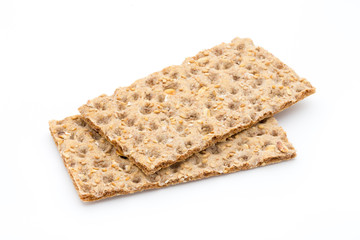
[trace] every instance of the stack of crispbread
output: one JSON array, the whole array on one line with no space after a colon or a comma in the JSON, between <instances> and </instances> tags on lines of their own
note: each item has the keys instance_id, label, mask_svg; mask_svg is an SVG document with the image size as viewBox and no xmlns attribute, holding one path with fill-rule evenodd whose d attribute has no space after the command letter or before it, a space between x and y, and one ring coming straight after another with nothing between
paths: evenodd
<instances>
[{"instance_id":1,"label":"stack of crispbread","mask_svg":"<svg viewBox=\"0 0 360 240\"><path fill-rule=\"evenodd\" d=\"M293 158L296 152L288 141L285 133L272 116L307 96L313 94L315 90L309 82L297 75L294 71L261 47L254 46L250 39L235 38L230 44L224 43L186 59L181 65L171 66L136 81L128 87L117 88L112 96L103 95L91 100L79 108L81 115L69 117L59 121L50 121L50 131L81 199L85 201L93 201L117 195L127 194L227 173L261 166Z\"/></svg>"}]
</instances>

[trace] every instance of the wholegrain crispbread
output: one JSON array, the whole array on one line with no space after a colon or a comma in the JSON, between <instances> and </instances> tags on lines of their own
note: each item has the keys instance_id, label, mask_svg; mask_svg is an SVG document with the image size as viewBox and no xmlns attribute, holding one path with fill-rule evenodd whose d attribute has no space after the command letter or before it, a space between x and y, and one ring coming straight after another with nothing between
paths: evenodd
<instances>
[{"instance_id":1,"label":"wholegrain crispbread","mask_svg":"<svg viewBox=\"0 0 360 240\"><path fill-rule=\"evenodd\" d=\"M112 96L103 95L90 101L79 109L86 122L115 146L121 152L137 165L146 174L151 174L163 168L184 160L191 155L204 149L225 138L237 133L274 114L286 108L316 91L306 79L301 79L295 72L263 48L254 46L250 39L241 39L237 38L228 44L221 44L209 50L202 51L194 57L188 58L181 65L169 67L137 81L127 88L118 88Z\"/></svg>"},{"instance_id":2,"label":"wholegrain crispbread","mask_svg":"<svg viewBox=\"0 0 360 240\"><path fill-rule=\"evenodd\" d=\"M120 157L114 147L85 123L80 116L73 116L60 121L49 121L50 130L56 144L81 200L86 201L94 201L113 196L134 193L149 189L161 188L166 186L200 179L208 177L262 166L293 158L296 154L292 145L288 142L286 134L273 117L246 130L199 153L195 154L183 162L177 163L152 175L146 175L130 161L124 157Z\"/></svg>"}]
</instances>

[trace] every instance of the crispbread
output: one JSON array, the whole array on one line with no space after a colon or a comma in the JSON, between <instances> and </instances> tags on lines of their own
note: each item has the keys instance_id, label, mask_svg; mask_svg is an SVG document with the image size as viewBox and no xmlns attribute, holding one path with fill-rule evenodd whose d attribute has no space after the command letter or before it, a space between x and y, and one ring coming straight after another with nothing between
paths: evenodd
<instances>
[{"instance_id":1,"label":"crispbread","mask_svg":"<svg viewBox=\"0 0 360 240\"><path fill-rule=\"evenodd\" d=\"M177 163L152 175L146 175L129 160L119 156L114 147L85 123L80 116L73 116L60 121L50 121L50 130L56 144L80 197L84 201L93 201L117 195L133 193L149 189L153 189L227 173L253 168L293 158L296 154L294 148L288 141L285 133L282 128L278 126L275 119L271 118L248 129L199 153L195 154L183 162Z\"/></svg>"},{"instance_id":2,"label":"crispbread","mask_svg":"<svg viewBox=\"0 0 360 240\"><path fill-rule=\"evenodd\" d=\"M237 133L270 116L286 108L316 91L306 79L301 79L295 72L261 47L255 47L250 39L241 39L237 38L228 44L221 44L209 50L202 51L194 57L186 59L182 65L168 67L137 81L127 88L118 88L112 96L103 95L90 101L79 109L86 122L103 136L107 138L115 147L132 161L146 174L151 174L176 162L182 161L193 154L202 150L225 138Z\"/></svg>"}]
</instances>

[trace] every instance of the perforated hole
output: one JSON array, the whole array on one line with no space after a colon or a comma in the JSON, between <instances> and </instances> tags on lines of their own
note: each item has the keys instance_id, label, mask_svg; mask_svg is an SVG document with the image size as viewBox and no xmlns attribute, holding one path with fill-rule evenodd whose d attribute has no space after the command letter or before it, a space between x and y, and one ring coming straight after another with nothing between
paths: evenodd
<instances>
[{"instance_id":1,"label":"perforated hole","mask_svg":"<svg viewBox=\"0 0 360 240\"><path fill-rule=\"evenodd\" d=\"M117 99L124 103L127 103L128 98L127 100L127 95L123 95L119 98ZM126 94L124 93L123 93L121 94Z\"/></svg>"},{"instance_id":2,"label":"perforated hole","mask_svg":"<svg viewBox=\"0 0 360 240\"><path fill-rule=\"evenodd\" d=\"M137 128L139 131L143 131L144 129L144 127L142 123L139 123L137 127Z\"/></svg>"},{"instance_id":3,"label":"perforated hole","mask_svg":"<svg viewBox=\"0 0 360 240\"><path fill-rule=\"evenodd\" d=\"M129 151L128 150L127 146L123 145L122 148L122 149L125 154Z\"/></svg>"},{"instance_id":4,"label":"perforated hole","mask_svg":"<svg viewBox=\"0 0 360 240\"><path fill-rule=\"evenodd\" d=\"M181 96L180 102L185 105L187 106L191 106L193 104L194 100L190 98L182 97Z\"/></svg>"},{"instance_id":5,"label":"perforated hole","mask_svg":"<svg viewBox=\"0 0 360 240\"><path fill-rule=\"evenodd\" d=\"M199 115L201 115L197 112L192 112L188 114L187 119L190 120L195 120L199 119Z\"/></svg>"},{"instance_id":6,"label":"perforated hole","mask_svg":"<svg viewBox=\"0 0 360 240\"><path fill-rule=\"evenodd\" d=\"M256 113L251 113L250 116L251 120L253 120L253 122L256 118Z\"/></svg>"},{"instance_id":7,"label":"perforated hole","mask_svg":"<svg viewBox=\"0 0 360 240\"><path fill-rule=\"evenodd\" d=\"M200 162L202 163L198 166L201 168L203 168L207 167L207 163L205 162Z\"/></svg>"},{"instance_id":8,"label":"perforated hole","mask_svg":"<svg viewBox=\"0 0 360 240\"><path fill-rule=\"evenodd\" d=\"M126 122L127 126L132 127L135 123L136 119L134 118L128 118Z\"/></svg>"},{"instance_id":9,"label":"perforated hole","mask_svg":"<svg viewBox=\"0 0 360 240\"><path fill-rule=\"evenodd\" d=\"M217 89L218 94L221 95L226 94L226 90L223 88L221 87Z\"/></svg>"},{"instance_id":10,"label":"perforated hole","mask_svg":"<svg viewBox=\"0 0 360 240\"><path fill-rule=\"evenodd\" d=\"M200 87L199 83L191 83L189 87L190 90L198 90Z\"/></svg>"},{"instance_id":11,"label":"perforated hole","mask_svg":"<svg viewBox=\"0 0 360 240\"><path fill-rule=\"evenodd\" d=\"M210 109L211 107L212 109L213 103L211 102L206 102L205 104L206 108Z\"/></svg>"},{"instance_id":12,"label":"perforated hole","mask_svg":"<svg viewBox=\"0 0 360 240\"><path fill-rule=\"evenodd\" d=\"M257 57L262 60L266 58L265 57L263 54L258 54Z\"/></svg>"},{"instance_id":13,"label":"perforated hole","mask_svg":"<svg viewBox=\"0 0 360 240\"><path fill-rule=\"evenodd\" d=\"M234 95L238 93L239 90L236 88L231 88L230 93Z\"/></svg>"},{"instance_id":14,"label":"perforated hole","mask_svg":"<svg viewBox=\"0 0 360 240\"><path fill-rule=\"evenodd\" d=\"M237 45L236 49L240 51L244 49L245 48L245 44L241 43L242 44Z\"/></svg>"},{"instance_id":15,"label":"perforated hole","mask_svg":"<svg viewBox=\"0 0 360 240\"><path fill-rule=\"evenodd\" d=\"M208 98L212 100L215 100L216 99L216 95L215 91L213 91L209 94Z\"/></svg>"},{"instance_id":16,"label":"perforated hole","mask_svg":"<svg viewBox=\"0 0 360 240\"><path fill-rule=\"evenodd\" d=\"M217 73L212 73L214 72L208 74L210 75L208 77L211 83L215 83L218 79L218 77L219 77Z\"/></svg>"},{"instance_id":17,"label":"perforated hole","mask_svg":"<svg viewBox=\"0 0 360 240\"><path fill-rule=\"evenodd\" d=\"M276 68L281 69L285 68L284 67L284 64L280 62L281 63L276 64Z\"/></svg>"},{"instance_id":18,"label":"perforated hole","mask_svg":"<svg viewBox=\"0 0 360 240\"><path fill-rule=\"evenodd\" d=\"M144 135L140 134L136 134L134 137L135 142L138 144L142 142L143 142Z\"/></svg>"},{"instance_id":19,"label":"perforated hole","mask_svg":"<svg viewBox=\"0 0 360 240\"><path fill-rule=\"evenodd\" d=\"M271 133L271 135L275 137L279 135L277 130L272 130Z\"/></svg>"},{"instance_id":20,"label":"perforated hole","mask_svg":"<svg viewBox=\"0 0 360 240\"><path fill-rule=\"evenodd\" d=\"M221 149L218 145L217 143L216 145L214 145L208 148L208 150L209 150L211 154L217 154L221 153L222 150Z\"/></svg>"},{"instance_id":21,"label":"perforated hole","mask_svg":"<svg viewBox=\"0 0 360 240\"><path fill-rule=\"evenodd\" d=\"M227 121L226 125L231 128L235 126L236 126L236 121L232 119L231 119Z\"/></svg>"},{"instance_id":22,"label":"perforated hole","mask_svg":"<svg viewBox=\"0 0 360 240\"><path fill-rule=\"evenodd\" d=\"M86 154L88 150L88 147L86 146L80 146L78 150L80 152L78 153L85 154Z\"/></svg>"},{"instance_id":23,"label":"perforated hole","mask_svg":"<svg viewBox=\"0 0 360 240\"><path fill-rule=\"evenodd\" d=\"M246 133L247 136L250 137L255 137L255 133L254 129L250 128L252 129L248 129L248 131Z\"/></svg>"},{"instance_id":24,"label":"perforated hole","mask_svg":"<svg viewBox=\"0 0 360 240\"><path fill-rule=\"evenodd\" d=\"M119 168L122 168L120 169L125 170L126 169L128 164L121 160L122 161L118 162L119 164Z\"/></svg>"},{"instance_id":25,"label":"perforated hole","mask_svg":"<svg viewBox=\"0 0 360 240\"><path fill-rule=\"evenodd\" d=\"M194 154L191 158L194 164L194 165L198 165L199 164L201 159L200 160L199 156L195 155ZM202 151L198 154L202 155L200 154L205 154L205 151Z\"/></svg>"},{"instance_id":26,"label":"perforated hole","mask_svg":"<svg viewBox=\"0 0 360 240\"><path fill-rule=\"evenodd\" d=\"M158 102L162 103L163 102L165 101L165 95L161 94L162 95L158 95L157 98Z\"/></svg>"},{"instance_id":27,"label":"perforated hole","mask_svg":"<svg viewBox=\"0 0 360 240\"><path fill-rule=\"evenodd\" d=\"M94 159L93 163L94 167L105 168L109 166L109 162L102 159Z\"/></svg>"},{"instance_id":28,"label":"perforated hole","mask_svg":"<svg viewBox=\"0 0 360 240\"><path fill-rule=\"evenodd\" d=\"M223 54L223 49L220 47L216 47L213 51L216 56L219 56Z\"/></svg>"},{"instance_id":29,"label":"perforated hole","mask_svg":"<svg viewBox=\"0 0 360 240\"><path fill-rule=\"evenodd\" d=\"M87 192L89 192L91 188L89 184L85 184L81 185L81 187L82 191Z\"/></svg>"},{"instance_id":30,"label":"perforated hole","mask_svg":"<svg viewBox=\"0 0 360 240\"><path fill-rule=\"evenodd\" d=\"M233 80L235 81L237 81L241 78L239 76L235 75L233 75Z\"/></svg>"},{"instance_id":31,"label":"perforated hole","mask_svg":"<svg viewBox=\"0 0 360 240\"><path fill-rule=\"evenodd\" d=\"M224 60L222 63L222 65L225 70L231 68L233 66L233 62L229 61L230 60L226 61Z\"/></svg>"},{"instance_id":32,"label":"perforated hole","mask_svg":"<svg viewBox=\"0 0 360 240\"><path fill-rule=\"evenodd\" d=\"M94 103L94 107L99 110L106 110L107 107L105 103L101 101L100 102L96 102Z\"/></svg>"},{"instance_id":33,"label":"perforated hole","mask_svg":"<svg viewBox=\"0 0 360 240\"><path fill-rule=\"evenodd\" d=\"M161 135L158 135L157 134L156 139L158 143L162 143L166 142L166 141L168 137L168 136L164 134L159 134Z\"/></svg>"},{"instance_id":34,"label":"perforated hole","mask_svg":"<svg viewBox=\"0 0 360 240\"><path fill-rule=\"evenodd\" d=\"M172 73L171 73L170 77L173 79L177 79L179 75L179 73L175 71Z\"/></svg>"},{"instance_id":35,"label":"perforated hole","mask_svg":"<svg viewBox=\"0 0 360 240\"><path fill-rule=\"evenodd\" d=\"M125 109L125 104L123 103L117 103L117 106L116 107L118 111L121 111Z\"/></svg>"},{"instance_id":36,"label":"perforated hole","mask_svg":"<svg viewBox=\"0 0 360 240\"><path fill-rule=\"evenodd\" d=\"M257 105L254 107L255 111L259 112L262 111L262 105L258 104L260 105Z\"/></svg>"},{"instance_id":37,"label":"perforated hole","mask_svg":"<svg viewBox=\"0 0 360 240\"><path fill-rule=\"evenodd\" d=\"M91 137L95 140L99 140L101 137L98 133L91 129L89 129L89 133Z\"/></svg>"},{"instance_id":38,"label":"perforated hole","mask_svg":"<svg viewBox=\"0 0 360 240\"><path fill-rule=\"evenodd\" d=\"M135 101L139 99L139 94L137 93L133 93L132 96L133 100L135 100Z\"/></svg>"},{"instance_id":39,"label":"perforated hole","mask_svg":"<svg viewBox=\"0 0 360 240\"><path fill-rule=\"evenodd\" d=\"M117 128L114 129L114 133L118 136L120 136L122 134L122 130L121 129L117 127Z\"/></svg>"},{"instance_id":40,"label":"perforated hole","mask_svg":"<svg viewBox=\"0 0 360 240\"><path fill-rule=\"evenodd\" d=\"M101 141L99 145L99 147L103 152L107 153L111 152L112 148L112 145L105 141Z\"/></svg>"},{"instance_id":41,"label":"perforated hole","mask_svg":"<svg viewBox=\"0 0 360 240\"><path fill-rule=\"evenodd\" d=\"M249 159L250 158L246 155L244 155L239 158L243 161L248 161Z\"/></svg>"},{"instance_id":42,"label":"perforated hole","mask_svg":"<svg viewBox=\"0 0 360 240\"><path fill-rule=\"evenodd\" d=\"M104 175L103 178L104 183L109 183L114 181L114 179L113 175L107 174L109 175Z\"/></svg>"},{"instance_id":43,"label":"perforated hole","mask_svg":"<svg viewBox=\"0 0 360 240\"><path fill-rule=\"evenodd\" d=\"M199 66L204 67L209 64L209 59L207 58L203 58L198 61Z\"/></svg>"},{"instance_id":44,"label":"perforated hole","mask_svg":"<svg viewBox=\"0 0 360 240\"><path fill-rule=\"evenodd\" d=\"M178 132L182 132L184 130L184 126L182 124L178 124L180 125L177 125L176 130Z\"/></svg>"},{"instance_id":45,"label":"perforated hole","mask_svg":"<svg viewBox=\"0 0 360 240\"><path fill-rule=\"evenodd\" d=\"M224 114L220 114L216 116L216 118L218 121L222 121L226 120L226 116Z\"/></svg>"},{"instance_id":46,"label":"perforated hole","mask_svg":"<svg viewBox=\"0 0 360 240\"><path fill-rule=\"evenodd\" d=\"M155 85L157 80L154 76L150 76L146 81L145 79L145 84L151 87Z\"/></svg>"},{"instance_id":47,"label":"perforated hole","mask_svg":"<svg viewBox=\"0 0 360 240\"><path fill-rule=\"evenodd\" d=\"M158 125L154 122L152 122L150 123L150 127L153 131L154 130L158 129Z\"/></svg>"},{"instance_id":48,"label":"perforated hole","mask_svg":"<svg viewBox=\"0 0 360 240\"><path fill-rule=\"evenodd\" d=\"M176 89L174 90L178 89L178 84L179 86L178 82L169 82L171 83L167 83L164 87L164 90L169 89Z\"/></svg>"},{"instance_id":49,"label":"perforated hole","mask_svg":"<svg viewBox=\"0 0 360 240\"><path fill-rule=\"evenodd\" d=\"M176 149L176 152L179 154L183 154L185 151L183 147L182 146L178 146Z\"/></svg>"},{"instance_id":50,"label":"perforated hole","mask_svg":"<svg viewBox=\"0 0 360 240\"><path fill-rule=\"evenodd\" d=\"M135 176L132 180L132 182L136 184L141 182L141 178L139 176Z\"/></svg>"},{"instance_id":51,"label":"perforated hole","mask_svg":"<svg viewBox=\"0 0 360 240\"><path fill-rule=\"evenodd\" d=\"M97 124L108 124L111 118L111 116L100 116L97 121Z\"/></svg>"},{"instance_id":52,"label":"perforated hole","mask_svg":"<svg viewBox=\"0 0 360 240\"><path fill-rule=\"evenodd\" d=\"M193 144L192 141L189 140L185 142L185 147L187 148L191 148Z\"/></svg>"},{"instance_id":53,"label":"perforated hole","mask_svg":"<svg viewBox=\"0 0 360 240\"><path fill-rule=\"evenodd\" d=\"M198 69L194 68L191 68L190 71L191 74L196 75L198 74Z\"/></svg>"},{"instance_id":54,"label":"perforated hole","mask_svg":"<svg viewBox=\"0 0 360 240\"><path fill-rule=\"evenodd\" d=\"M85 127L86 126L86 122L82 119L81 118L77 118L75 121L75 125L76 124L81 127Z\"/></svg>"},{"instance_id":55,"label":"perforated hole","mask_svg":"<svg viewBox=\"0 0 360 240\"><path fill-rule=\"evenodd\" d=\"M240 105L241 104L237 101L234 101L228 104L228 108L232 110L238 110Z\"/></svg>"},{"instance_id":56,"label":"perforated hole","mask_svg":"<svg viewBox=\"0 0 360 240\"><path fill-rule=\"evenodd\" d=\"M266 133L262 130L258 130L257 134L255 135L260 136L261 136L265 134Z\"/></svg>"},{"instance_id":57,"label":"perforated hole","mask_svg":"<svg viewBox=\"0 0 360 240\"><path fill-rule=\"evenodd\" d=\"M140 108L140 112L145 115L150 114L152 111L152 107L150 103L146 103L145 105Z\"/></svg>"},{"instance_id":58,"label":"perforated hole","mask_svg":"<svg viewBox=\"0 0 360 240\"><path fill-rule=\"evenodd\" d=\"M77 134L76 137L77 141L82 142L83 142L85 137L84 136L83 134Z\"/></svg>"},{"instance_id":59,"label":"perforated hole","mask_svg":"<svg viewBox=\"0 0 360 240\"><path fill-rule=\"evenodd\" d=\"M242 122L244 123L242 124L247 124L251 122L251 121L250 117L246 116L247 117L244 117Z\"/></svg>"},{"instance_id":60,"label":"perforated hole","mask_svg":"<svg viewBox=\"0 0 360 240\"><path fill-rule=\"evenodd\" d=\"M238 146L243 146L243 145L248 143L249 140L247 138L243 137L241 138L239 138L238 143L237 141Z\"/></svg>"},{"instance_id":61,"label":"perforated hole","mask_svg":"<svg viewBox=\"0 0 360 240\"><path fill-rule=\"evenodd\" d=\"M208 124L205 124L201 126L201 133L204 134L208 134L214 130L212 129L214 129L212 125Z\"/></svg>"},{"instance_id":62,"label":"perforated hole","mask_svg":"<svg viewBox=\"0 0 360 240\"><path fill-rule=\"evenodd\" d=\"M261 86L262 85L264 80L262 79L257 79L256 78L255 83L257 86Z\"/></svg>"},{"instance_id":63,"label":"perforated hole","mask_svg":"<svg viewBox=\"0 0 360 240\"><path fill-rule=\"evenodd\" d=\"M272 89L270 93L272 96L276 96L279 97L283 96L282 90L281 92L280 89Z\"/></svg>"},{"instance_id":64,"label":"perforated hole","mask_svg":"<svg viewBox=\"0 0 360 240\"><path fill-rule=\"evenodd\" d=\"M300 86L299 85L296 89L296 92L301 92L304 88Z\"/></svg>"},{"instance_id":65,"label":"perforated hole","mask_svg":"<svg viewBox=\"0 0 360 240\"><path fill-rule=\"evenodd\" d=\"M249 100L251 104L256 104L257 102L257 98L253 97L255 98L252 98Z\"/></svg>"},{"instance_id":66,"label":"perforated hole","mask_svg":"<svg viewBox=\"0 0 360 240\"><path fill-rule=\"evenodd\" d=\"M127 113L125 112L118 112L115 114L116 118L117 118L121 120L127 117Z\"/></svg>"},{"instance_id":67,"label":"perforated hole","mask_svg":"<svg viewBox=\"0 0 360 240\"><path fill-rule=\"evenodd\" d=\"M150 182L155 182L159 180L160 178L160 176L155 173L155 174L150 175L146 176L146 179Z\"/></svg>"},{"instance_id":68,"label":"perforated hole","mask_svg":"<svg viewBox=\"0 0 360 240\"><path fill-rule=\"evenodd\" d=\"M166 115L169 117L173 116L176 112L176 110L174 110L171 104L164 104L163 107L163 111L165 111ZM163 121L166 121L168 124L169 120L167 118Z\"/></svg>"},{"instance_id":69,"label":"perforated hole","mask_svg":"<svg viewBox=\"0 0 360 240\"><path fill-rule=\"evenodd\" d=\"M263 147L267 147L267 146L271 145L271 142L267 140L267 141L264 142Z\"/></svg>"},{"instance_id":70,"label":"perforated hole","mask_svg":"<svg viewBox=\"0 0 360 240\"><path fill-rule=\"evenodd\" d=\"M145 93L145 98L144 96L145 99L150 101L153 97L153 94L151 93Z\"/></svg>"},{"instance_id":71,"label":"perforated hole","mask_svg":"<svg viewBox=\"0 0 360 240\"><path fill-rule=\"evenodd\" d=\"M154 148L150 150L149 149L148 155L149 157L156 158L160 156L160 154L158 150Z\"/></svg>"}]
</instances>

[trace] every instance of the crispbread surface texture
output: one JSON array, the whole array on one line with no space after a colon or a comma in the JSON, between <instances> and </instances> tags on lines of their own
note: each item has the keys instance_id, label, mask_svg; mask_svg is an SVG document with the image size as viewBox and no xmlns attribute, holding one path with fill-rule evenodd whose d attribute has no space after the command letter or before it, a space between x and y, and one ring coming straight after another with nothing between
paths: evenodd
<instances>
[{"instance_id":1,"label":"crispbread surface texture","mask_svg":"<svg viewBox=\"0 0 360 240\"><path fill-rule=\"evenodd\" d=\"M223 139L243 130L297 102L315 91L310 83L297 75L294 71L271 54L262 48L255 46L251 40L236 38L230 44L223 43L211 49L200 52L195 56L187 59L180 65L168 67L135 82L130 87L118 88L112 96L102 95L96 98L79 108L80 112L89 125L110 141L115 147L132 161L146 174L151 174L174 163L182 161L191 155L204 149Z\"/></svg>"},{"instance_id":2,"label":"crispbread surface texture","mask_svg":"<svg viewBox=\"0 0 360 240\"><path fill-rule=\"evenodd\" d=\"M50 130L59 151L81 199L85 201L93 201L117 195L127 194L195 180L217 175L253 168L289 159L295 156L295 150L288 140L286 134L273 117L223 141L219 142L213 146L192 156L185 161L177 163L154 174L146 175L131 161L119 155L115 148L104 138L86 124L80 116L73 116L60 121L50 121Z\"/></svg>"}]
</instances>

